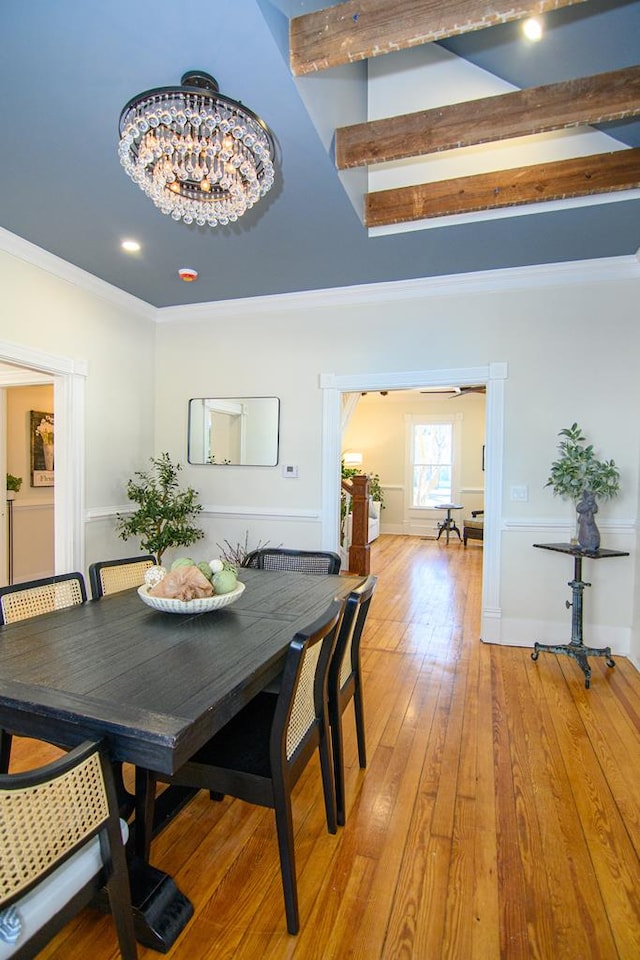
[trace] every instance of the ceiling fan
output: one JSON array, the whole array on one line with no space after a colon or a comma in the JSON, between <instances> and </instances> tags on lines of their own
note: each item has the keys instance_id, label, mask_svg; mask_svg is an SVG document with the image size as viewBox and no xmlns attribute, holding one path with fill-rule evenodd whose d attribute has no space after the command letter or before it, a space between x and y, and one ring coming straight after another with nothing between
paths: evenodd
<instances>
[{"instance_id":1,"label":"ceiling fan","mask_svg":"<svg viewBox=\"0 0 640 960\"><path fill-rule=\"evenodd\" d=\"M432 394L436 393L445 394L450 394L449 399L454 399L470 393L478 393L482 394L486 393L486 385L482 384L483 385L470 385L462 387L437 387L418 391L423 394Z\"/></svg>"},{"instance_id":2,"label":"ceiling fan","mask_svg":"<svg viewBox=\"0 0 640 960\"><path fill-rule=\"evenodd\" d=\"M470 385L465 387L455 387L450 399L453 399L472 393L486 394L486 385Z\"/></svg>"}]
</instances>

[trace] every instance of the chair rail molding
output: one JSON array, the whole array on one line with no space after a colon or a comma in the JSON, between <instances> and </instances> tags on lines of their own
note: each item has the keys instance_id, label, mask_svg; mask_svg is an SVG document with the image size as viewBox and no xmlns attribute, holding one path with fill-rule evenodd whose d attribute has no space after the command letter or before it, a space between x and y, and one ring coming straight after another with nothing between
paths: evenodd
<instances>
[{"instance_id":1,"label":"chair rail molding","mask_svg":"<svg viewBox=\"0 0 640 960\"><path fill-rule=\"evenodd\" d=\"M321 510L283 508L271 507L225 506L204 504L200 517L213 517L229 519L286 520L305 522L320 522L322 515ZM106 519L110 519L120 514L124 515L133 513L134 509L130 502L126 504L89 508L84 513L85 522L96 522Z\"/></svg>"},{"instance_id":2,"label":"chair rail molding","mask_svg":"<svg viewBox=\"0 0 640 960\"><path fill-rule=\"evenodd\" d=\"M400 371L360 374L321 373L319 380L323 395L322 502L323 506L322 549L337 550L339 537L339 514L341 435L341 393L346 392L372 392L389 389L416 389L452 384L467 385L486 384L486 452L487 468L485 474L485 539L483 559L482 639L491 642L500 637L500 583L501 561L500 520L502 513L502 490L505 384L508 374L507 363L495 361L483 366L465 368Z\"/></svg>"}]
</instances>

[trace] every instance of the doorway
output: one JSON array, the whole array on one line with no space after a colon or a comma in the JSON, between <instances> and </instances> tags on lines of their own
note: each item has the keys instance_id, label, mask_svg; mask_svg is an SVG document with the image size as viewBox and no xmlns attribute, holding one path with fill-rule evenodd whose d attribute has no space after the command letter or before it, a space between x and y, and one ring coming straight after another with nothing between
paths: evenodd
<instances>
[{"instance_id":1,"label":"doorway","mask_svg":"<svg viewBox=\"0 0 640 960\"><path fill-rule=\"evenodd\" d=\"M482 384L486 386L485 518L486 535L483 558L482 640L490 642L499 640L501 545L499 531L501 513L505 382L507 377L507 365L503 362L494 362L482 367L345 375L323 374L320 378L320 385L323 391L323 442L322 465L323 505L322 527L324 549L337 549L340 481L340 463L342 434L341 407L343 393L404 389L419 389L456 384L460 386Z\"/></svg>"},{"instance_id":2,"label":"doorway","mask_svg":"<svg viewBox=\"0 0 640 960\"><path fill-rule=\"evenodd\" d=\"M347 458L354 457L361 463L360 472L378 475L384 492L384 529L385 533L437 538L443 517L442 503L462 504L463 510L455 515L460 528L463 516L470 516L471 511L484 509L484 474L482 453L485 443L485 385L463 389L457 387L371 392L356 396L355 406L343 430L343 451Z\"/></svg>"},{"instance_id":3,"label":"doorway","mask_svg":"<svg viewBox=\"0 0 640 960\"><path fill-rule=\"evenodd\" d=\"M1 365L0 371L4 404L2 454L5 459L7 482L6 511L7 535L5 539L9 549L2 552L6 567L0 573L2 583L19 583L50 576L54 573L54 521L55 499L53 450L54 417L53 380L45 375ZM45 447L45 437L49 442Z\"/></svg>"},{"instance_id":4,"label":"doorway","mask_svg":"<svg viewBox=\"0 0 640 960\"><path fill-rule=\"evenodd\" d=\"M48 354L6 341L0 341L0 388L31 383L50 382L53 386L56 438L54 529L54 564L56 573L84 569L84 539L83 522L84 500L84 424L86 365L83 361ZM0 543L6 543L7 511L3 508L0 512ZM0 468L6 470L6 438L1 445ZM7 416L3 398L2 410L3 424ZM6 581L6 556L1 567Z\"/></svg>"}]
</instances>

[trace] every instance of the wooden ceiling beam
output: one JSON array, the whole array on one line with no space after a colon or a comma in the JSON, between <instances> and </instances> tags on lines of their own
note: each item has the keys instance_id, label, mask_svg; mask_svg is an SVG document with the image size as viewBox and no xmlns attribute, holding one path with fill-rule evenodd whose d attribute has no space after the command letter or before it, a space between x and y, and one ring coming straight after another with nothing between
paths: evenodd
<instances>
[{"instance_id":1,"label":"wooden ceiling beam","mask_svg":"<svg viewBox=\"0 0 640 960\"><path fill-rule=\"evenodd\" d=\"M577 79L444 106L376 121L338 128L336 132L336 166L340 170L434 153L451 149L602 122L623 119L640 115L640 65L629 68Z\"/></svg>"},{"instance_id":2,"label":"wooden ceiling beam","mask_svg":"<svg viewBox=\"0 0 640 960\"><path fill-rule=\"evenodd\" d=\"M340 4L294 18L290 22L290 63L293 74L299 76L340 65L524 18L585 1L581 0L348 0Z\"/></svg>"},{"instance_id":3,"label":"wooden ceiling beam","mask_svg":"<svg viewBox=\"0 0 640 960\"><path fill-rule=\"evenodd\" d=\"M610 153L534 165L484 174L370 193L365 198L365 227L372 227L493 209L640 188L640 147Z\"/></svg>"}]
</instances>

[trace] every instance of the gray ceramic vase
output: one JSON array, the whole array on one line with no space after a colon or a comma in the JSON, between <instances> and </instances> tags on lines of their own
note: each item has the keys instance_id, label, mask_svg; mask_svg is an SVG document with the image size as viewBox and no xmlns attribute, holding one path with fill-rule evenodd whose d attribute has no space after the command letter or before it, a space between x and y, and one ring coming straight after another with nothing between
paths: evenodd
<instances>
[{"instance_id":1,"label":"gray ceramic vase","mask_svg":"<svg viewBox=\"0 0 640 960\"><path fill-rule=\"evenodd\" d=\"M600 534L595 521L594 516L598 509L594 494L590 491L584 491L576 506L578 517L578 545L580 549L589 552L596 552L600 546Z\"/></svg>"}]
</instances>

